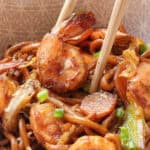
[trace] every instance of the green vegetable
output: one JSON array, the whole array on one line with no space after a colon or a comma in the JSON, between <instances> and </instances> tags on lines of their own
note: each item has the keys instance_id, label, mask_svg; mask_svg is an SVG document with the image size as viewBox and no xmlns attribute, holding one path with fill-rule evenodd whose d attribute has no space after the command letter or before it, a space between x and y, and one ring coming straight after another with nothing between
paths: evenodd
<instances>
[{"instance_id":1,"label":"green vegetable","mask_svg":"<svg viewBox=\"0 0 150 150\"><path fill-rule=\"evenodd\" d=\"M48 96L48 90L46 89L42 89L37 95L38 101L42 103L43 102L48 99L49 94Z\"/></svg>"},{"instance_id":2,"label":"green vegetable","mask_svg":"<svg viewBox=\"0 0 150 150\"><path fill-rule=\"evenodd\" d=\"M146 43L148 44L145 43L144 44L140 44L139 47L139 53L142 54L148 50L149 48L150 50L150 44Z\"/></svg>"},{"instance_id":3,"label":"green vegetable","mask_svg":"<svg viewBox=\"0 0 150 150\"><path fill-rule=\"evenodd\" d=\"M128 145L129 149L130 150L136 150L136 146L134 142L133 141L129 141Z\"/></svg>"},{"instance_id":4,"label":"green vegetable","mask_svg":"<svg viewBox=\"0 0 150 150\"><path fill-rule=\"evenodd\" d=\"M143 110L141 107L134 102L130 102L132 103L127 106L126 115L126 119L122 127L120 127L120 137L122 145L125 150L131 150L144 149L144 132L145 124Z\"/></svg>"},{"instance_id":5,"label":"green vegetable","mask_svg":"<svg viewBox=\"0 0 150 150\"><path fill-rule=\"evenodd\" d=\"M120 136L122 143L124 143L128 142L129 135L128 130L128 128L126 127L120 127Z\"/></svg>"},{"instance_id":6,"label":"green vegetable","mask_svg":"<svg viewBox=\"0 0 150 150\"><path fill-rule=\"evenodd\" d=\"M100 50L99 52L96 52L92 55L96 58L98 58L100 54Z\"/></svg>"},{"instance_id":7,"label":"green vegetable","mask_svg":"<svg viewBox=\"0 0 150 150\"><path fill-rule=\"evenodd\" d=\"M142 54L146 51L147 51L147 48L146 44L143 44L139 45L139 53Z\"/></svg>"},{"instance_id":8,"label":"green vegetable","mask_svg":"<svg viewBox=\"0 0 150 150\"><path fill-rule=\"evenodd\" d=\"M124 116L125 112L123 108L118 108L116 111L116 115L118 118L122 118Z\"/></svg>"},{"instance_id":9,"label":"green vegetable","mask_svg":"<svg viewBox=\"0 0 150 150\"><path fill-rule=\"evenodd\" d=\"M57 118L62 118L64 115L64 109L62 108L59 108L55 109L55 110L53 114L54 117Z\"/></svg>"}]
</instances>

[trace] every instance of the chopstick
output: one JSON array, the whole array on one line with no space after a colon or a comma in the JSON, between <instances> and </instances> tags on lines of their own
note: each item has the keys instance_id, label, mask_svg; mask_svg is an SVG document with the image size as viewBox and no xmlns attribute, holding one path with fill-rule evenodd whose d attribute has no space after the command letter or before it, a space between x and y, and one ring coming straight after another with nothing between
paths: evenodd
<instances>
[{"instance_id":1,"label":"chopstick","mask_svg":"<svg viewBox=\"0 0 150 150\"><path fill-rule=\"evenodd\" d=\"M101 51L96 67L93 78L92 79L90 90L91 94L92 92L96 92L99 84L99 82L101 78L105 67L107 62L108 57L111 51L115 38L117 31L121 22L121 20L123 16L125 9L127 5L127 1L129 0L116 0L114 6L109 23L107 32L105 37L104 42L102 46Z\"/></svg>"},{"instance_id":2,"label":"chopstick","mask_svg":"<svg viewBox=\"0 0 150 150\"><path fill-rule=\"evenodd\" d=\"M59 27L64 20L70 16L74 9L76 5L77 1L78 0L65 0L65 1L60 13L56 23L53 29L53 32L57 32L57 28L59 28Z\"/></svg>"}]
</instances>

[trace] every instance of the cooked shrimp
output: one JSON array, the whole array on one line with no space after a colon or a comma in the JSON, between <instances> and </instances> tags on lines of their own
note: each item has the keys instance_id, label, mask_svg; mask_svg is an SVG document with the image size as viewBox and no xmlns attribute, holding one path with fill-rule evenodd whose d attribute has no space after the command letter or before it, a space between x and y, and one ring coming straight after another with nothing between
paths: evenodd
<instances>
[{"instance_id":1,"label":"cooked shrimp","mask_svg":"<svg viewBox=\"0 0 150 150\"><path fill-rule=\"evenodd\" d=\"M108 140L113 142L113 144L114 142L117 150L121 150L122 148L121 147L121 143L119 135L110 133L106 134L105 138L108 139Z\"/></svg>"},{"instance_id":2,"label":"cooked shrimp","mask_svg":"<svg viewBox=\"0 0 150 150\"><path fill-rule=\"evenodd\" d=\"M76 47L66 44L65 44L55 35L53 35L47 34L42 41L39 49L37 53L37 62L40 80L45 87L53 90L59 93L61 93L74 90L81 86L81 85L86 79L87 73L84 61L79 51Z\"/></svg>"},{"instance_id":3,"label":"cooked shrimp","mask_svg":"<svg viewBox=\"0 0 150 150\"><path fill-rule=\"evenodd\" d=\"M47 147L46 145L53 145L53 146L57 144L60 145L67 144L67 143L70 138L70 134L71 136L74 131L75 133L75 125L73 125L70 123L64 123L63 119L59 118L55 118L53 115L54 111L56 107L51 103L39 104L37 103L33 105L30 112L30 121L32 130L38 141Z\"/></svg>"},{"instance_id":4,"label":"cooked shrimp","mask_svg":"<svg viewBox=\"0 0 150 150\"><path fill-rule=\"evenodd\" d=\"M128 90L133 96L138 103L142 106L143 106L146 113L146 118L150 118L149 112L150 104L150 82L149 78L150 72L150 62L141 62L139 66L138 65L137 75L130 80L128 84Z\"/></svg>"},{"instance_id":5,"label":"cooked shrimp","mask_svg":"<svg viewBox=\"0 0 150 150\"><path fill-rule=\"evenodd\" d=\"M105 138L98 136L84 136L80 138L78 138L78 140L68 149L71 150L116 150L115 144L114 143L110 141Z\"/></svg>"},{"instance_id":6,"label":"cooked shrimp","mask_svg":"<svg viewBox=\"0 0 150 150\"><path fill-rule=\"evenodd\" d=\"M93 31L93 29L89 28L91 29L88 29L80 35L76 36L75 37L64 40L66 42L70 44L75 45L82 43L84 41L89 38Z\"/></svg>"},{"instance_id":7,"label":"cooked shrimp","mask_svg":"<svg viewBox=\"0 0 150 150\"><path fill-rule=\"evenodd\" d=\"M87 12L89 13L83 13L78 15L74 15L72 18L67 21L65 22L67 22L65 26L59 31L59 36L63 37L64 39L68 39L76 36L81 34L82 33L86 30L90 28L91 26L95 24L96 21L93 13L91 12Z\"/></svg>"},{"instance_id":8,"label":"cooked shrimp","mask_svg":"<svg viewBox=\"0 0 150 150\"><path fill-rule=\"evenodd\" d=\"M89 71L94 67L95 67L97 60L94 56L93 58L93 55L86 53L88 52L81 51L81 54L87 67L88 72Z\"/></svg>"},{"instance_id":9,"label":"cooked shrimp","mask_svg":"<svg viewBox=\"0 0 150 150\"><path fill-rule=\"evenodd\" d=\"M40 143L45 144L46 142L52 144L57 144L57 143L59 139L62 134L62 130L61 128L63 124L62 120L57 118L55 118L53 117L53 113L55 109L55 107L54 105L49 103L44 103L46 104L36 104L32 106L30 113L30 119L31 127L34 133L34 134Z\"/></svg>"}]
</instances>

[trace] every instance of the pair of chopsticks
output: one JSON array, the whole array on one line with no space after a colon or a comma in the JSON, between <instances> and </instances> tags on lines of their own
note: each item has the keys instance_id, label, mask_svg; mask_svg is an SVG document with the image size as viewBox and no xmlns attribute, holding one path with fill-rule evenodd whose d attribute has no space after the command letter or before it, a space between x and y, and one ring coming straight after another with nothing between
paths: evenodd
<instances>
[{"instance_id":1,"label":"pair of chopsticks","mask_svg":"<svg viewBox=\"0 0 150 150\"><path fill-rule=\"evenodd\" d=\"M114 6L109 23L107 32L104 40L103 45L101 49L101 53L98 59L98 60L94 74L93 78L92 79L90 90L91 94L93 92L96 92L99 84L99 82L101 78L105 67L107 62L107 59L111 51L115 38L117 31L121 22L121 20L123 16L127 3L128 0L116 0ZM75 6L76 6L77 0L65 0L64 6L63 7L61 11L55 26L57 28L62 22L65 19L70 16L73 11Z\"/></svg>"}]
</instances>

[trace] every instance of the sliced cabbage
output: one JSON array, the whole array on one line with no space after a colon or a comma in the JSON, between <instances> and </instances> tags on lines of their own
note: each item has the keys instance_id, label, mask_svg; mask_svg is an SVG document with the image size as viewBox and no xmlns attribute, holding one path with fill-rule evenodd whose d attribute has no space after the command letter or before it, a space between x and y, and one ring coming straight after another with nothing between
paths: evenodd
<instances>
[{"instance_id":1,"label":"sliced cabbage","mask_svg":"<svg viewBox=\"0 0 150 150\"><path fill-rule=\"evenodd\" d=\"M40 86L40 84L38 80L32 79L28 79L24 84L19 87L13 95L13 96L10 101L10 102L4 112L4 116L3 121L4 126L7 131L14 131L16 129L17 125L18 118L18 114L26 105L27 104L32 100L32 98L37 91L37 90Z\"/></svg>"}]
</instances>

